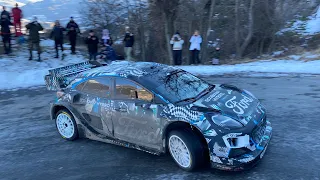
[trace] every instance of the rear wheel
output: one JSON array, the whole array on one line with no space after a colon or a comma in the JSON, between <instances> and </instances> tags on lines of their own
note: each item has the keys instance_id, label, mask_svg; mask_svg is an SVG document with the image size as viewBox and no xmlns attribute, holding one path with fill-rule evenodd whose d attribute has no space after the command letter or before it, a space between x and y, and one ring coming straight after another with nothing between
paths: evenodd
<instances>
[{"instance_id":1,"label":"rear wheel","mask_svg":"<svg viewBox=\"0 0 320 180\"><path fill-rule=\"evenodd\" d=\"M187 171L191 171L201 166L201 164L203 161L203 155L204 153L202 145L200 142L199 138L191 131L187 130L183 130L177 131L178 130L174 130L169 133L169 134L167 142L168 144L168 148L171 155L174 160L179 167Z\"/></svg>"},{"instance_id":2,"label":"rear wheel","mask_svg":"<svg viewBox=\"0 0 320 180\"><path fill-rule=\"evenodd\" d=\"M76 123L73 116L69 111L65 110L60 110L56 115L56 126L58 131L62 138L66 139L67 140L72 141L78 138L78 131Z\"/></svg>"}]
</instances>

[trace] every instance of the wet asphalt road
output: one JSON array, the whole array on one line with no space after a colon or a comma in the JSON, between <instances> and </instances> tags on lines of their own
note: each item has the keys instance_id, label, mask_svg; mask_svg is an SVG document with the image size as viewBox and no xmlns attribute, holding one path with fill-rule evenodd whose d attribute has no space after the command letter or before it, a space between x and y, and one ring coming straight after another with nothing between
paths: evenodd
<instances>
[{"instance_id":1,"label":"wet asphalt road","mask_svg":"<svg viewBox=\"0 0 320 180\"><path fill-rule=\"evenodd\" d=\"M249 90L262 100L268 111L268 117L273 126L273 137L263 160L255 167L249 171L233 173L207 169L191 173L180 170L174 163L169 156L156 156L135 150L85 139L81 139L74 142L68 142L59 137L53 122L49 120L49 103L55 96L53 92L48 92L43 88L13 91L1 91L0 98L0 179L64 179L68 180L79 179L231 179L268 179L272 180L289 179L300 179L313 180L320 179L320 76L295 76L272 78L225 76L205 78L214 83L230 83Z\"/></svg>"}]
</instances>

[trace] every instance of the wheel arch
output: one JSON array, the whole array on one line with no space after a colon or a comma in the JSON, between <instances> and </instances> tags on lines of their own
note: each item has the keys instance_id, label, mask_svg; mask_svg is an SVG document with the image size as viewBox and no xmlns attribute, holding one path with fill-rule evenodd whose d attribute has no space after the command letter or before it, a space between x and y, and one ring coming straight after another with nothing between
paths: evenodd
<instances>
[{"instance_id":1,"label":"wheel arch","mask_svg":"<svg viewBox=\"0 0 320 180\"><path fill-rule=\"evenodd\" d=\"M165 143L164 142L165 148L166 153L168 149L166 141L169 134L172 130L177 130L186 129L192 131L199 139L204 148L209 152L208 144L203 134L199 128L187 122L181 121L176 121L167 125L164 131L163 132L163 137L162 137Z\"/></svg>"}]
</instances>

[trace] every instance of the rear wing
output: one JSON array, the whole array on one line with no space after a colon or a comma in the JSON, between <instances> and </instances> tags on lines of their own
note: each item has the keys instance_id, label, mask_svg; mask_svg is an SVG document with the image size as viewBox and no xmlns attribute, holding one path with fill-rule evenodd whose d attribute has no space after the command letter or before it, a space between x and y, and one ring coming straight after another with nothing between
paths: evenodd
<instances>
[{"instance_id":1,"label":"rear wing","mask_svg":"<svg viewBox=\"0 0 320 180\"><path fill-rule=\"evenodd\" d=\"M79 73L84 72L91 69L105 65L106 64L100 64L99 62L95 61L88 61L86 62L80 63L67 66L49 70L49 74L45 76L46 88L49 90L55 91L66 88L76 77Z\"/></svg>"}]
</instances>

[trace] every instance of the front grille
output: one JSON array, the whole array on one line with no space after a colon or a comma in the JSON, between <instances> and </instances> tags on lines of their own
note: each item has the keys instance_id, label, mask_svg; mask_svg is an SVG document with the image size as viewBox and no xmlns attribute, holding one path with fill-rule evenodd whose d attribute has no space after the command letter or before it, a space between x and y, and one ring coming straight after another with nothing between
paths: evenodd
<instances>
[{"instance_id":1,"label":"front grille","mask_svg":"<svg viewBox=\"0 0 320 180\"><path fill-rule=\"evenodd\" d=\"M244 148L239 148L235 149L231 149L229 154L229 158L234 158L242 155L247 153L248 151L248 149Z\"/></svg>"},{"instance_id":2,"label":"front grille","mask_svg":"<svg viewBox=\"0 0 320 180\"><path fill-rule=\"evenodd\" d=\"M254 129L252 133L252 139L255 143L259 143L261 139L265 132L266 128L266 121L265 116L261 121Z\"/></svg>"}]
</instances>

